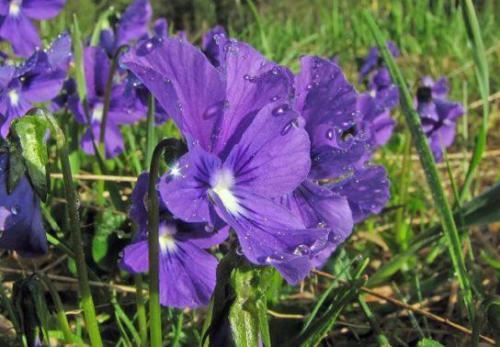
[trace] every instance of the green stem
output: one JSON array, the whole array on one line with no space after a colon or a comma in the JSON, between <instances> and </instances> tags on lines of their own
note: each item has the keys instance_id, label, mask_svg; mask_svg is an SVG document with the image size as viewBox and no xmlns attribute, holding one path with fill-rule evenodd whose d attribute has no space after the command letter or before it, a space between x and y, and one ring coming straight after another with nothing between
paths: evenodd
<instances>
[{"instance_id":1,"label":"green stem","mask_svg":"<svg viewBox=\"0 0 500 347\"><path fill-rule=\"evenodd\" d=\"M390 347L391 345L388 339L383 333L381 330L379 325L375 317L370 308L361 295L359 295L358 298L358 302L365 316L368 320L374 332L376 333L378 342L380 347Z\"/></svg>"},{"instance_id":2,"label":"green stem","mask_svg":"<svg viewBox=\"0 0 500 347\"><path fill-rule=\"evenodd\" d=\"M147 127L146 148L146 158L145 156L146 168L151 161L152 156L154 148L156 142L155 135L155 117L154 119L155 111L155 106L154 97L150 94L148 101Z\"/></svg>"},{"instance_id":3,"label":"green stem","mask_svg":"<svg viewBox=\"0 0 500 347\"><path fill-rule=\"evenodd\" d=\"M154 149L150 166L150 171L148 191L148 234L149 256L149 284L150 330L151 346L162 346L161 310L159 296L159 205L158 194L156 188L160 167L160 162L164 150L170 143L170 139L163 139Z\"/></svg>"},{"instance_id":4,"label":"green stem","mask_svg":"<svg viewBox=\"0 0 500 347\"><path fill-rule=\"evenodd\" d=\"M366 20L381 52L385 62L389 69L392 79L399 87L401 98L401 103L406 122L412 136L414 143L419 155L421 164L424 170L431 193L442 223L444 233L447 240L448 248L458 281L463 292L463 297L469 318L472 322L474 317L472 301L472 287L467 272L461 246L461 240L448 202L441 183L435 161L427 140L421 126L420 118L413 106L413 99L402 74L396 64L386 45L382 34L379 28L370 12L367 9L364 14Z\"/></svg>"},{"instance_id":5,"label":"green stem","mask_svg":"<svg viewBox=\"0 0 500 347\"><path fill-rule=\"evenodd\" d=\"M123 45L118 48L113 57L112 62L107 79L106 87L105 91L102 118L100 126L99 143L100 147L103 145L105 137L106 125L109 113L111 100L111 95L113 83L113 78L115 73L118 66L118 60L123 50L127 49L128 45Z\"/></svg>"},{"instance_id":6,"label":"green stem","mask_svg":"<svg viewBox=\"0 0 500 347\"><path fill-rule=\"evenodd\" d=\"M143 290L143 278L141 274L137 274L134 276L136 291L136 303L138 320L139 332L141 339L141 346L146 347L148 346L148 336L147 321L145 303L144 295Z\"/></svg>"},{"instance_id":7,"label":"green stem","mask_svg":"<svg viewBox=\"0 0 500 347\"><path fill-rule=\"evenodd\" d=\"M64 339L65 344L70 344L74 343L72 334L66 315L63 304L59 295L56 289L50 280L43 275L44 274L39 273L38 275L41 279L43 283L49 291L53 301L56 309L56 313L59 324L59 326L63 333Z\"/></svg>"},{"instance_id":8,"label":"green stem","mask_svg":"<svg viewBox=\"0 0 500 347\"><path fill-rule=\"evenodd\" d=\"M81 305L83 309L86 325L91 344L93 346L99 347L103 346L93 301L88 280L87 266L85 262L85 256L83 246L83 242L80 225L78 209L78 199L76 190L73 181L69 158L68 149L64 134L52 116L46 115L52 127L56 139L58 152L61 163L64 184L69 216L69 223L71 227L71 238L77 266L78 281L81 299Z\"/></svg>"}]
</instances>

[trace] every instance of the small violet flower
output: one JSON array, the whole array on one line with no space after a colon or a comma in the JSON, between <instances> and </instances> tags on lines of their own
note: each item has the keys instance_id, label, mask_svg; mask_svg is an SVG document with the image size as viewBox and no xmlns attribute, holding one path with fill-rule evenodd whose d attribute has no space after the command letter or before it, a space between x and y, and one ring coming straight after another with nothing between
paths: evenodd
<instances>
[{"instance_id":1,"label":"small violet flower","mask_svg":"<svg viewBox=\"0 0 500 347\"><path fill-rule=\"evenodd\" d=\"M111 28L101 31L100 36L100 46L105 49L109 56L113 56L118 48L123 45L128 44L144 36L148 36L148 26L152 16L152 9L149 0L136 0L129 5L121 16L114 32Z\"/></svg>"},{"instance_id":2,"label":"small violet flower","mask_svg":"<svg viewBox=\"0 0 500 347\"><path fill-rule=\"evenodd\" d=\"M4 249L17 251L23 256L31 257L42 255L47 252L48 246L40 209L40 202L26 177L22 177L12 193L8 194L7 189L8 167L9 158L8 154L2 152L3 148L0 148L0 249Z\"/></svg>"},{"instance_id":3,"label":"small violet flower","mask_svg":"<svg viewBox=\"0 0 500 347\"><path fill-rule=\"evenodd\" d=\"M88 154L94 154L94 142L98 146L100 135L101 123L103 119L105 96L107 81L110 69L110 60L102 48L98 47L88 47L84 49L84 66L87 89L88 119L81 102L76 94L69 97L68 104L78 123L89 126L83 137L81 142L83 150ZM142 104L135 98L124 98L126 89L125 84L115 81L112 86L109 111L105 127L106 134L104 140L105 153L107 158L113 157L122 153L124 148L124 143L119 125L135 123L145 116L146 110Z\"/></svg>"},{"instance_id":4,"label":"small violet flower","mask_svg":"<svg viewBox=\"0 0 500 347\"><path fill-rule=\"evenodd\" d=\"M227 238L228 227L224 227L218 231L207 228L207 224L199 223L188 224L173 217L162 203L160 210L161 220L159 229L160 261L160 301L162 305L179 308L204 306L208 304L216 284L216 270L218 263L217 259L206 250L222 242ZM149 262L148 253L146 200L149 174L145 173L140 176L132 194L129 215L138 228L138 233L133 242L124 249L121 267L127 271L134 273L148 272Z\"/></svg>"},{"instance_id":5,"label":"small violet flower","mask_svg":"<svg viewBox=\"0 0 500 347\"><path fill-rule=\"evenodd\" d=\"M417 91L416 100L416 109L420 116L423 130L429 141L430 146L437 162L443 160L443 148L447 148L452 145L455 137L457 118L464 114L464 109L460 103L447 100L449 89L448 81L444 76L437 81L433 81L431 77L427 76L421 79L421 84Z\"/></svg>"},{"instance_id":6,"label":"small violet flower","mask_svg":"<svg viewBox=\"0 0 500 347\"><path fill-rule=\"evenodd\" d=\"M31 20L45 20L50 19L58 15L62 10L65 4L66 0L0 0L0 37L10 42L12 46L14 53L19 56L26 57L30 55L41 45L40 38L34 25Z\"/></svg>"},{"instance_id":7,"label":"small violet flower","mask_svg":"<svg viewBox=\"0 0 500 347\"><path fill-rule=\"evenodd\" d=\"M71 57L71 41L69 35L64 34L54 41L49 49L45 51L39 50L19 66L9 65L0 66L0 131L1 137L6 138L9 132L11 123L14 119L22 116L37 103L46 102L57 96L61 89L67 74Z\"/></svg>"},{"instance_id":8,"label":"small violet flower","mask_svg":"<svg viewBox=\"0 0 500 347\"><path fill-rule=\"evenodd\" d=\"M390 116L391 111L396 107L399 102L399 90L396 85L392 82L389 71L383 64L383 60L377 47L372 47L361 68L359 74L359 81L360 85L364 80L368 79L367 84L368 90L359 95L357 108L363 120L360 125L370 138L370 144L375 147L379 147L385 144L390 138L396 123ZM387 46L394 57L398 57L400 54L398 49L392 41L388 41Z\"/></svg>"}]
</instances>

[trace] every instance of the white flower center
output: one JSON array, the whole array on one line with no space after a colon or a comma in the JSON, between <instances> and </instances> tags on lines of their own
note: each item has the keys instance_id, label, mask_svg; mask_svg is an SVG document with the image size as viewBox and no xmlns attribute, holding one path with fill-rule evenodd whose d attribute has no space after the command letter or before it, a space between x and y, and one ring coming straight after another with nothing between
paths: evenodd
<instances>
[{"instance_id":1,"label":"white flower center","mask_svg":"<svg viewBox=\"0 0 500 347\"><path fill-rule=\"evenodd\" d=\"M19 15L21 7L22 0L12 0L9 6L9 15L15 17Z\"/></svg>"},{"instance_id":2,"label":"white flower center","mask_svg":"<svg viewBox=\"0 0 500 347\"><path fill-rule=\"evenodd\" d=\"M12 106L17 106L19 102L19 95L17 91L16 90L12 90L8 92L8 95L10 102Z\"/></svg>"},{"instance_id":3,"label":"white flower center","mask_svg":"<svg viewBox=\"0 0 500 347\"><path fill-rule=\"evenodd\" d=\"M234 178L233 173L226 169L223 169L217 173L212 181L212 191L218 195L227 210L232 214L239 214L241 211L241 206L238 199L231 190L234 184Z\"/></svg>"},{"instance_id":4,"label":"white flower center","mask_svg":"<svg viewBox=\"0 0 500 347\"><path fill-rule=\"evenodd\" d=\"M92 113L92 120L94 121L101 122L103 117L103 104L100 104L100 103L96 105L95 106Z\"/></svg>"},{"instance_id":5,"label":"white flower center","mask_svg":"<svg viewBox=\"0 0 500 347\"><path fill-rule=\"evenodd\" d=\"M177 232L176 231L175 227L168 225L162 224L161 226L160 224L159 235L159 239L160 251L163 253L170 253L176 250L177 246L173 235Z\"/></svg>"}]
</instances>

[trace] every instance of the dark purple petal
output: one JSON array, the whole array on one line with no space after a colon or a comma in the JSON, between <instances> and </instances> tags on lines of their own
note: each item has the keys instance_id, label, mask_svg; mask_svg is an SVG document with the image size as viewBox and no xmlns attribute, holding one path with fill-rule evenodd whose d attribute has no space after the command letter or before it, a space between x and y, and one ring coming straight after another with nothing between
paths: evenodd
<instances>
[{"instance_id":1,"label":"dark purple petal","mask_svg":"<svg viewBox=\"0 0 500 347\"><path fill-rule=\"evenodd\" d=\"M53 68L57 68L67 71L69 67L69 64L72 58L72 45L71 36L67 33L63 33L51 44L50 48L46 52L50 66Z\"/></svg>"},{"instance_id":2,"label":"dark purple petal","mask_svg":"<svg viewBox=\"0 0 500 347\"><path fill-rule=\"evenodd\" d=\"M26 100L32 103L45 102L57 96L62 88L66 74L63 70L53 70L52 72L42 73L32 76L24 82L22 87L21 92Z\"/></svg>"},{"instance_id":3,"label":"dark purple petal","mask_svg":"<svg viewBox=\"0 0 500 347\"><path fill-rule=\"evenodd\" d=\"M351 177L329 186L331 190L348 199L352 211L354 223L359 223L370 215L379 213L386 204L390 196L389 183L385 169L381 166L373 166L356 171Z\"/></svg>"},{"instance_id":4,"label":"dark purple petal","mask_svg":"<svg viewBox=\"0 0 500 347\"><path fill-rule=\"evenodd\" d=\"M305 229L303 223L293 214L288 210L272 200L264 198L245 190L235 188L234 193L239 205L238 212L227 208L221 198L216 193L211 193L211 197L215 202L218 214L235 230L244 255L253 263L262 265L279 264L277 268L289 283L295 284L310 272L311 266L305 266L311 256L323 248L326 243L330 231L326 229ZM297 257L305 257L299 261L300 266L296 267L292 264L284 264L297 261Z\"/></svg>"},{"instance_id":5,"label":"dark purple petal","mask_svg":"<svg viewBox=\"0 0 500 347\"><path fill-rule=\"evenodd\" d=\"M189 147L198 144L206 150L211 150L213 139L213 129L223 115L225 104L225 85L218 71L212 66L203 53L186 41L176 38L164 39L163 44L154 47L151 44L151 50L146 52L137 51L126 54L122 63L133 72L158 100L167 113L171 116L187 139Z\"/></svg>"},{"instance_id":6,"label":"dark purple petal","mask_svg":"<svg viewBox=\"0 0 500 347\"><path fill-rule=\"evenodd\" d=\"M226 96L227 102L223 119L216 130L217 142L216 152L220 152L225 147L234 145L253 118L257 112L267 104L281 102L285 107L289 108L287 103L293 89L293 75L289 70L270 62L250 45L230 40L223 43L220 39L224 58L224 62L220 68L225 70L226 82ZM224 152L228 154L228 149Z\"/></svg>"},{"instance_id":7,"label":"dark purple petal","mask_svg":"<svg viewBox=\"0 0 500 347\"><path fill-rule=\"evenodd\" d=\"M336 65L330 61L312 56L306 56L301 59L301 70L299 74L296 78L296 87L297 99L296 106L306 120L306 129L312 137L311 140L313 148L318 141L321 143L325 135L318 135L315 130L318 125L323 124L327 124L333 127L345 130L352 126L356 115L356 106L357 94L354 88L346 79L341 69Z\"/></svg>"},{"instance_id":8,"label":"dark purple petal","mask_svg":"<svg viewBox=\"0 0 500 347\"><path fill-rule=\"evenodd\" d=\"M142 240L133 243L125 247L123 251L123 255L120 267L129 272L134 273L144 273L148 272L149 268L149 260L148 251L149 249L147 240Z\"/></svg>"},{"instance_id":9,"label":"dark purple petal","mask_svg":"<svg viewBox=\"0 0 500 347\"><path fill-rule=\"evenodd\" d=\"M223 63L225 58L223 49L221 49L221 44L227 41L228 36L225 30L221 25L217 25L204 34L202 38L202 48L204 52L213 65L217 67Z\"/></svg>"},{"instance_id":10,"label":"dark purple petal","mask_svg":"<svg viewBox=\"0 0 500 347\"><path fill-rule=\"evenodd\" d=\"M33 190L27 178L23 177L14 190L11 195L7 195L7 175L8 155L0 155L0 248L5 249L18 251L22 256L38 256L47 252L48 246L41 215L38 197L34 194Z\"/></svg>"},{"instance_id":11,"label":"dark purple petal","mask_svg":"<svg viewBox=\"0 0 500 347\"><path fill-rule=\"evenodd\" d=\"M153 29L155 35L163 38L168 36L168 23L166 19L164 18L160 18L155 21Z\"/></svg>"},{"instance_id":12,"label":"dark purple petal","mask_svg":"<svg viewBox=\"0 0 500 347\"><path fill-rule=\"evenodd\" d=\"M295 189L308 175L310 168L310 146L308 136L304 129L300 127L298 114L290 109L288 104L268 104L261 110L245 131L237 145L233 147L223 166L231 171L237 185L251 190L257 194L267 197L279 197Z\"/></svg>"},{"instance_id":13,"label":"dark purple petal","mask_svg":"<svg viewBox=\"0 0 500 347\"><path fill-rule=\"evenodd\" d=\"M7 138L10 128L12 121L17 118L24 116L32 107L31 103L27 101L22 92L17 88L13 88L0 94L0 134L3 138Z\"/></svg>"},{"instance_id":14,"label":"dark purple petal","mask_svg":"<svg viewBox=\"0 0 500 347\"><path fill-rule=\"evenodd\" d=\"M169 210L176 216L187 222L213 222L207 191L211 186L211 177L216 170L220 169L221 163L220 159L196 146L180 159L178 163L167 172L161 179L159 186L159 190L163 201Z\"/></svg>"},{"instance_id":15,"label":"dark purple petal","mask_svg":"<svg viewBox=\"0 0 500 347\"><path fill-rule=\"evenodd\" d=\"M88 47L84 49L84 60L85 74L88 96L89 99L97 96L104 96L110 67L110 63L108 57L103 49L99 47Z\"/></svg>"},{"instance_id":16,"label":"dark purple petal","mask_svg":"<svg viewBox=\"0 0 500 347\"><path fill-rule=\"evenodd\" d=\"M105 152L106 158L112 158L122 153L124 149L124 144L123 139L120 128L115 124L109 121L106 126L106 130L104 142L105 148ZM92 140L92 135L91 131L93 132L93 136L97 146L98 144L100 132L100 123L94 122L91 128L87 129L82 139L82 148L84 152L90 155L95 155L95 149Z\"/></svg>"},{"instance_id":17,"label":"dark purple petal","mask_svg":"<svg viewBox=\"0 0 500 347\"><path fill-rule=\"evenodd\" d=\"M293 193L289 194L281 199L281 203L283 204L296 215L301 216L304 225L308 228L327 228L331 229L334 235L341 241L345 240L352 231L353 225L352 214L347 199L344 197L334 193L330 190L311 181L307 180L298 187Z\"/></svg>"},{"instance_id":18,"label":"dark purple petal","mask_svg":"<svg viewBox=\"0 0 500 347\"><path fill-rule=\"evenodd\" d=\"M52 18L58 15L62 10L65 4L66 0L23 0L21 4L21 10L26 16L34 19L43 20Z\"/></svg>"},{"instance_id":19,"label":"dark purple petal","mask_svg":"<svg viewBox=\"0 0 500 347\"><path fill-rule=\"evenodd\" d=\"M129 5L121 17L117 29L117 43L116 47L128 43L133 40L135 40L148 33L148 25L152 15L152 9L149 0L136 0Z\"/></svg>"},{"instance_id":20,"label":"dark purple petal","mask_svg":"<svg viewBox=\"0 0 500 347\"><path fill-rule=\"evenodd\" d=\"M11 43L14 53L19 56L26 57L33 53L36 47L40 47L41 43L36 29L30 19L21 12L16 16L5 16L0 26L0 37L3 38Z\"/></svg>"},{"instance_id":21,"label":"dark purple petal","mask_svg":"<svg viewBox=\"0 0 500 347\"><path fill-rule=\"evenodd\" d=\"M215 257L188 241L176 243L177 248L173 251L166 254L162 254L160 258L160 303L165 306L181 308L189 307L193 308L207 305L215 288L216 278L216 270L218 262Z\"/></svg>"}]
</instances>

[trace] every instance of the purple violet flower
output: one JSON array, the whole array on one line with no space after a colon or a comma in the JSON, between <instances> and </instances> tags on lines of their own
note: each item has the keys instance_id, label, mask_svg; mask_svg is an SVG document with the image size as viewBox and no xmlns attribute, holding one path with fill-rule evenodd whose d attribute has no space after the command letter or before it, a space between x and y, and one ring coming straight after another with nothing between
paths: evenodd
<instances>
[{"instance_id":1,"label":"purple violet flower","mask_svg":"<svg viewBox=\"0 0 500 347\"><path fill-rule=\"evenodd\" d=\"M50 19L58 15L64 7L65 0L0 0L0 37L10 42L12 46L14 53L19 56L26 57L32 54L41 44L39 36L36 29L31 20L45 20Z\"/></svg>"},{"instance_id":2,"label":"purple violet flower","mask_svg":"<svg viewBox=\"0 0 500 347\"><path fill-rule=\"evenodd\" d=\"M417 111L421 118L422 127L428 139L432 151L435 157L436 161L440 162L443 158L443 148L447 148L452 145L455 137L457 118L464 114L464 109L460 103L447 100L449 89L448 81L444 76L437 81L435 83L431 77L427 76L422 78L420 87L418 88L415 102Z\"/></svg>"},{"instance_id":3,"label":"purple violet flower","mask_svg":"<svg viewBox=\"0 0 500 347\"><path fill-rule=\"evenodd\" d=\"M89 126L82 139L82 147L85 152L90 155L95 154L94 149L93 140L98 145L101 124L104 108L104 99L106 86L110 68L110 60L102 48L98 47L88 47L84 49L84 60L85 74L87 89L87 99L89 111L89 119L87 119L82 105L77 95L70 96L68 104L78 123ZM111 92L110 107L106 124L106 134L104 142L106 157L111 158L122 153L124 148L124 143L120 128L121 125L134 123L145 117L146 110L137 98L128 98L124 97L126 91L125 84L113 84Z\"/></svg>"},{"instance_id":4,"label":"purple violet flower","mask_svg":"<svg viewBox=\"0 0 500 347\"><path fill-rule=\"evenodd\" d=\"M383 61L380 53L378 47L373 46L364 60L359 72L359 78L358 83L360 84L368 77L373 74L377 72L380 67L382 67ZM399 57L400 53L397 47L393 41L387 41L386 44L389 50L394 57Z\"/></svg>"},{"instance_id":5,"label":"purple violet flower","mask_svg":"<svg viewBox=\"0 0 500 347\"><path fill-rule=\"evenodd\" d=\"M16 118L21 117L37 103L46 102L57 96L60 91L67 74L71 57L71 41L69 35L64 34L52 43L51 47L46 51L38 50L20 66L6 65L0 67L0 133L3 138L6 138L9 132L11 122Z\"/></svg>"},{"instance_id":6,"label":"purple violet flower","mask_svg":"<svg viewBox=\"0 0 500 347\"><path fill-rule=\"evenodd\" d=\"M298 283L311 269L311 257L325 245L330 229L306 229L302 221L288 210L273 200L293 191L307 178L310 167L310 142L301 117L288 104L293 84L291 72L267 60L250 46L230 40L225 43L223 62L218 70L209 61L204 54L183 39L171 38L147 51L135 50L124 57L123 62L149 89L176 123L187 141L189 150L169 172L163 176L159 184L161 198L172 213L186 222L207 222L214 226L221 219L235 230L243 253L252 263L263 265L274 265L290 283Z\"/></svg>"},{"instance_id":7,"label":"purple violet flower","mask_svg":"<svg viewBox=\"0 0 500 347\"><path fill-rule=\"evenodd\" d=\"M9 157L7 153L2 153L0 147L0 248L17 251L24 256L30 257L42 255L47 252L48 246L40 209L40 203L39 199L34 192L27 178L23 177L10 196L7 192L8 165Z\"/></svg>"},{"instance_id":8,"label":"purple violet flower","mask_svg":"<svg viewBox=\"0 0 500 347\"><path fill-rule=\"evenodd\" d=\"M149 0L136 0L129 5L121 16L115 30L109 29L103 30L100 34L100 46L105 49L108 55L113 56L117 49L121 46L148 35L148 26L152 16L152 10Z\"/></svg>"},{"instance_id":9,"label":"purple violet flower","mask_svg":"<svg viewBox=\"0 0 500 347\"><path fill-rule=\"evenodd\" d=\"M362 83L368 77L367 85L368 91L359 95L357 108L362 118L360 126L368 135L370 145L376 148L385 144L390 138L396 124L389 113L399 104L399 88L393 83L388 70L383 64L382 58L377 47L372 47L361 68L359 74L359 83ZM392 41L387 41L387 46L394 57L398 57L400 54L398 49Z\"/></svg>"},{"instance_id":10,"label":"purple violet flower","mask_svg":"<svg viewBox=\"0 0 500 347\"><path fill-rule=\"evenodd\" d=\"M162 305L179 308L204 306L208 304L216 284L216 270L218 263L217 259L206 250L222 242L227 238L229 228L225 227L216 232L212 229L208 229L206 224L200 223L189 224L173 218L163 204L160 209L161 219L159 230L160 258L160 301ZM145 203L149 176L146 172L139 176L131 198L130 217L138 227L138 233L133 242L124 249L121 267L130 272L135 273L147 272L149 266L147 232L147 211Z\"/></svg>"}]
</instances>

